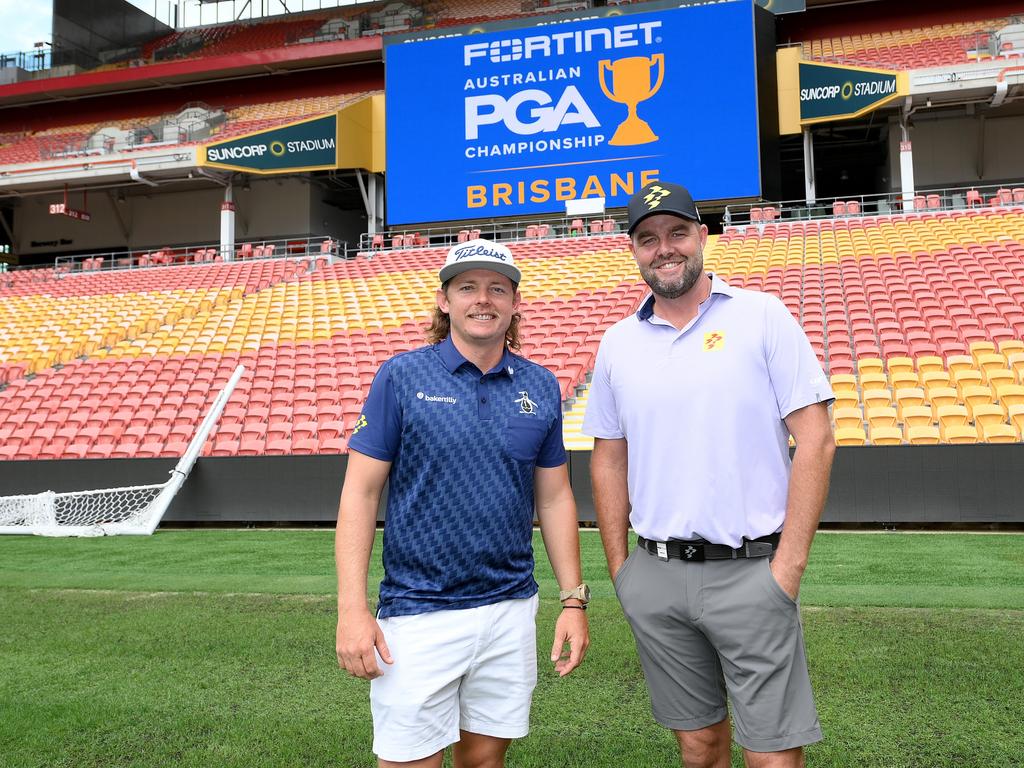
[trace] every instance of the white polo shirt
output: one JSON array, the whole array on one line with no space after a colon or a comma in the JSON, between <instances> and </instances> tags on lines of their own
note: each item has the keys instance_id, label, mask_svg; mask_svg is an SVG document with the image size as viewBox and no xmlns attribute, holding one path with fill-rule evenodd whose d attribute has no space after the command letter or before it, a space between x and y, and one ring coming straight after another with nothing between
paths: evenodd
<instances>
[{"instance_id":1,"label":"white polo shirt","mask_svg":"<svg viewBox=\"0 0 1024 768\"><path fill-rule=\"evenodd\" d=\"M628 451L628 485L631 525L640 536L655 540L700 538L738 548L744 537L754 538L778 531L784 522L790 467L787 427L782 419L802 407L834 399L829 383L802 329L779 299L770 294L734 288L713 275L711 296L700 305L698 314L682 331L653 314L654 296L648 296L638 312L610 327L600 344L582 431L595 438L626 439Z\"/></svg>"}]
</instances>

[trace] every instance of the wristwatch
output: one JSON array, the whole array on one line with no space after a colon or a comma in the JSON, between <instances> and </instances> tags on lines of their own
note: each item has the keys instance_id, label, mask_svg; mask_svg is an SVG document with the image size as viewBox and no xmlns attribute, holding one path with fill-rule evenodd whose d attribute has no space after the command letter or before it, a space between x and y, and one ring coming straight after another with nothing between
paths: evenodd
<instances>
[{"instance_id":1,"label":"wristwatch","mask_svg":"<svg viewBox=\"0 0 1024 768\"><path fill-rule=\"evenodd\" d=\"M575 599L580 601L583 606L587 605L590 600L591 594L589 585L582 583L571 590L561 590L559 593L559 600L564 603L566 600Z\"/></svg>"}]
</instances>

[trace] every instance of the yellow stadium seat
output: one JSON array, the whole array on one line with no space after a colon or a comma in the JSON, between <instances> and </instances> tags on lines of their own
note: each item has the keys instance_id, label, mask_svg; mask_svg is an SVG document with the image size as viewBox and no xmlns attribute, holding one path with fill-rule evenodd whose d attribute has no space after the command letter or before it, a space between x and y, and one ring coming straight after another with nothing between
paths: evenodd
<instances>
[{"instance_id":1,"label":"yellow stadium seat","mask_svg":"<svg viewBox=\"0 0 1024 768\"><path fill-rule=\"evenodd\" d=\"M1014 371L1004 368L991 368L984 371L984 375L985 383L996 390L1003 386L1017 384L1017 378Z\"/></svg>"},{"instance_id":2,"label":"yellow stadium seat","mask_svg":"<svg viewBox=\"0 0 1024 768\"><path fill-rule=\"evenodd\" d=\"M1000 403L1008 409L1016 405L1024 405L1024 386L1017 384L1004 384L996 387L995 391Z\"/></svg>"},{"instance_id":3,"label":"yellow stadium seat","mask_svg":"<svg viewBox=\"0 0 1024 768\"><path fill-rule=\"evenodd\" d=\"M990 341L977 341L969 344L969 349L971 357L980 364L980 360L981 356L986 354L995 353L996 347L994 343Z\"/></svg>"},{"instance_id":4,"label":"yellow stadium seat","mask_svg":"<svg viewBox=\"0 0 1024 768\"><path fill-rule=\"evenodd\" d=\"M864 445L866 440L866 434L863 428L859 427L837 428L835 434L835 441L838 446Z\"/></svg>"},{"instance_id":5,"label":"yellow stadium seat","mask_svg":"<svg viewBox=\"0 0 1024 768\"><path fill-rule=\"evenodd\" d=\"M856 392L857 388L857 382L856 377L851 374L833 374L830 378L831 387L834 393L838 393L842 391L849 391Z\"/></svg>"},{"instance_id":6,"label":"yellow stadium seat","mask_svg":"<svg viewBox=\"0 0 1024 768\"><path fill-rule=\"evenodd\" d=\"M857 361L857 368L858 374L873 373L884 373L884 364L882 360L878 358L859 358Z\"/></svg>"},{"instance_id":7,"label":"yellow stadium seat","mask_svg":"<svg viewBox=\"0 0 1024 768\"><path fill-rule=\"evenodd\" d=\"M846 407L844 408L833 408L833 421L838 429L862 427L863 422L863 416L860 408L852 408Z\"/></svg>"},{"instance_id":8,"label":"yellow stadium seat","mask_svg":"<svg viewBox=\"0 0 1024 768\"><path fill-rule=\"evenodd\" d=\"M1020 441L1020 437L1016 427L1003 423L998 423L994 424L985 424L980 427L983 441L987 443L1015 443Z\"/></svg>"},{"instance_id":9,"label":"yellow stadium seat","mask_svg":"<svg viewBox=\"0 0 1024 768\"><path fill-rule=\"evenodd\" d=\"M869 442L874 445L900 445L903 441L903 434L901 428L894 426L871 426L869 429Z\"/></svg>"},{"instance_id":10,"label":"yellow stadium seat","mask_svg":"<svg viewBox=\"0 0 1024 768\"><path fill-rule=\"evenodd\" d=\"M1012 352L1007 355L1007 363L1009 368L1014 371L1017 377L1018 383L1024 383L1024 352Z\"/></svg>"},{"instance_id":11,"label":"yellow stadium seat","mask_svg":"<svg viewBox=\"0 0 1024 768\"><path fill-rule=\"evenodd\" d=\"M898 408L916 405L924 405L926 401L926 397L924 389L916 387L912 388L905 388L896 390L894 394L894 400Z\"/></svg>"},{"instance_id":12,"label":"yellow stadium seat","mask_svg":"<svg viewBox=\"0 0 1024 768\"><path fill-rule=\"evenodd\" d=\"M889 384L886 374L880 371L869 371L861 374L859 378L860 386L862 390L887 389Z\"/></svg>"},{"instance_id":13,"label":"yellow stadium seat","mask_svg":"<svg viewBox=\"0 0 1024 768\"><path fill-rule=\"evenodd\" d=\"M964 388L983 385L981 373L974 369L963 369L953 372L953 382L957 389L961 398L964 398Z\"/></svg>"},{"instance_id":14,"label":"yellow stadium seat","mask_svg":"<svg viewBox=\"0 0 1024 768\"><path fill-rule=\"evenodd\" d=\"M972 413L973 421L979 426L1000 423L1005 423L1006 415L1001 405L990 403L979 403L972 406Z\"/></svg>"},{"instance_id":15,"label":"yellow stadium seat","mask_svg":"<svg viewBox=\"0 0 1024 768\"><path fill-rule=\"evenodd\" d=\"M870 428L883 427L893 427L897 425L898 417L897 409L889 406L875 407L869 408L867 412L867 420Z\"/></svg>"},{"instance_id":16,"label":"yellow stadium seat","mask_svg":"<svg viewBox=\"0 0 1024 768\"><path fill-rule=\"evenodd\" d=\"M833 409L848 408L860 408L860 400L858 394L855 390L841 390L835 392L835 400L833 404Z\"/></svg>"},{"instance_id":17,"label":"yellow stadium seat","mask_svg":"<svg viewBox=\"0 0 1024 768\"><path fill-rule=\"evenodd\" d=\"M975 426L967 425L954 425L944 426L940 425L940 438L942 442L952 444L970 444L978 442L978 432Z\"/></svg>"},{"instance_id":18,"label":"yellow stadium seat","mask_svg":"<svg viewBox=\"0 0 1024 768\"><path fill-rule=\"evenodd\" d=\"M908 426L905 430L905 438L907 442L913 445L938 444L940 441L940 434L938 428L931 426Z\"/></svg>"},{"instance_id":19,"label":"yellow stadium seat","mask_svg":"<svg viewBox=\"0 0 1024 768\"><path fill-rule=\"evenodd\" d=\"M888 389L872 389L863 391L863 400L865 408L884 407L892 404L891 395Z\"/></svg>"},{"instance_id":20,"label":"yellow stadium seat","mask_svg":"<svg viewBox=\"0 0 1024 768\"><path fill-rule=\"evenodd\" d=\"M894 390L905 388L915 388L921 385L918 375L912 371L898 371L896 372L890 372L889 379Z\"/></svg>"},{"instance_id":21,"label":"yellow stadium seat","mask_svg":"<svg viewBox=\"0 0 1024 768\"><path fill-rule=\"evenodd\" d=\"M950 374L946 371L942 370L940 371L930 371L920 374L920 378L921 386L927 391L934 387L946 387L950 385Z\"/></svg>"},{"instance_id":22,"label":"yellow stadium seat","mask_svg":"<svg viewBox=\"0 0 1024 768\"><path fill-rule=\"evenodd\" d=\"M991 388L983 385L969 385L962 388L961 395L963 400L969 412L973 415L973 408L975 405L995 402L994 398L994 394Z\"/></svg>"},{"instance_id":23,"label":"yellow stadium seat","mask_svg":"<svg viewBox=\"0 0 1024 768\"><path fill-rule=\"evenodd\" d=\"M1008 357L1012 354L1024 353L1024 340L1011 339L1009 340L1004 340L999 342L998 347L999 352Z\"/></svg>"},{"instance_id":24,"label":"yellow stadium seat","mask_svg":"<svg viewBox=\"0 0 1024 768\"><path fill-rule=\"evenodd\" d=\"M1006 367L1006 358L1002 354L995 352L983 352L976 355L976 365L983 373L988 370L1001 369Z\"/></svg>"},{"instance_id":25,"label":"yellow stadium seat","mask_svg":"<svg viewBox=\"0 0 1024 768\"><path fill-rule=\"evenodd\" d=\"M953 405L959 403L959 394L955 388L951 387L935 387L927 392L929 401L933 407L938 407L944 405Z\"/></svg>"},{"instance_id":26,"label":"yellow stadium seat","mask_svg":"<svg viewBox=\"0 0 1024 768\"><path fill-rule=\"evenodd\" d=\"M956 374L962 371L967 371L974 370L975 364L974 359L969 355L950 355L947 359L947 366L954 378Z\"/></svg>"},{"instance_id":27,"label":"yellow stadium seat","mask_svg":"<svg viewBox=\"0 0 1024 768\"><path fill-rule=\"evenodd\" d=\"M906 406L903 410L899 420L904 424L910 426L927 426L933 424L934 418L932 408L926 405L920 405L918 406Z\"/></svg>"},{"instance_id":28,"label":"yellow stadium seat","mask_svg":"<svg viewBox=\"0 0 1024 768\"><path fill-rule=\"evenodd\" d=\"M970 414L966 406L962 405L947 405L936 408L936 416L940 425L964 425L968 423L970 419Z\"/></svg>"},{"instance_id":29,"label":"yellow stadium seat","mask_svg":"<svg viewBox=\"0 0 1024 768\"><path fill-rule=\"evenodd\" d=\"M887 369L890 375L899 372L914 372L914 363L912 358L904 356L888 357L887 364Z\"/></svg>"},{"instance_id":30,"label":"yellow stadium seat","mask_svg":"<svg viewBox=\"0 0 1024 768\"><path fill-rule=\"evenodd\" d=\"M946 370L942 357L928 355L917 358L917 369L920 374L933 371L942 371Z\"/></svg>"}]
</instances>

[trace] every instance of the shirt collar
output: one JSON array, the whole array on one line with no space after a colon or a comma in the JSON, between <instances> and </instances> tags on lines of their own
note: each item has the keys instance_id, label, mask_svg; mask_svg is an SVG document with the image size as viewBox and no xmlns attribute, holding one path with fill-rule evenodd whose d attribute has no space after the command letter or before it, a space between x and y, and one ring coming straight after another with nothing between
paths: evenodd
<instances>
[{"instance_id":1,"label":"shirt collar","mask_svg":"<svg viewBox=\"0 0 1024 768\"><path fill-rule=\"evenodd\" d=\"M711 278L711 295L717 294L721 294L731 298L736 295L736 289L728 284L712 272L708 272ZM642 303L636 314L637 318L642 321L647 321L653 316L654 310L655 297L653 293L649 293Z\"/></svg>"},{"instance_id":2,"label":"shirt collar","mask_svg":"<svg viewBox=\"0 0 1024 768\"><path fill-rule=\"evenodd\" d=\"M450 373L454 373L464 364L472 365L455 346L449 335L436 346L443 364ZM502 357L497 366L486 373L491 374L503 373L511 378L516 368L513 356L506 346L503 351Z\"/></svg>"}]
</instances>

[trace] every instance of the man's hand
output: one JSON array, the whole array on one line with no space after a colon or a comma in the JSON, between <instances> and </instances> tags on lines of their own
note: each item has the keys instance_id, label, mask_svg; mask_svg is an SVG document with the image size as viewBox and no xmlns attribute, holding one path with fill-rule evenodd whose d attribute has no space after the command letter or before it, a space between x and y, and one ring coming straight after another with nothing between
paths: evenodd
<instances>
[{"instance_id":1,"label":"man's hand","mask_svg":"<svg viewBox=\"0 0 1024 768\"><path fill-rule=\"evenodd\" d=\"M624 565L627 558L619 559L617 557L615 563L611 560L608 561L608 567L610 578L614 582L619 572Z\"/></svg>"},{"instance_id":2,"label":"man's hand","mask_svg":"<svg viewBox=\"0 0 1024 768\"><path fill-rule=\"evenodd\" d=\"M374 653L375 649L385 663L391 665L393 661L383 633L373 615L367 610L354 610L339 614L336 641L336 651L339 665L352 675L361 679L371 680L383 674L378 664Z\"/></svg>"},{"instance_id":3,"label":"man's hand","mask_svg":"<svg viewBox=\"0 0 1024 768\"><path fill-rule=\"evenodd\" d=\"M555 671L563 678L581 664L589 644L589 633L586 612L577 608L563 608L556 623L554 641L551 652L551 660L554 664ZM564 648L568 644L568 653Z\"/></svg>"},{"instance_id":4,"label":"man's hand","mask_svg":"<svg viewBox=\"0 0 1024 768\"><path fill-rule=\"evenodd\" d=\"M788 565L777 557L770 563L771 574L785 593L795 601L798 597L803 573L803 569L796 566L786 566Z\"/></svg>"}]
</instances>

